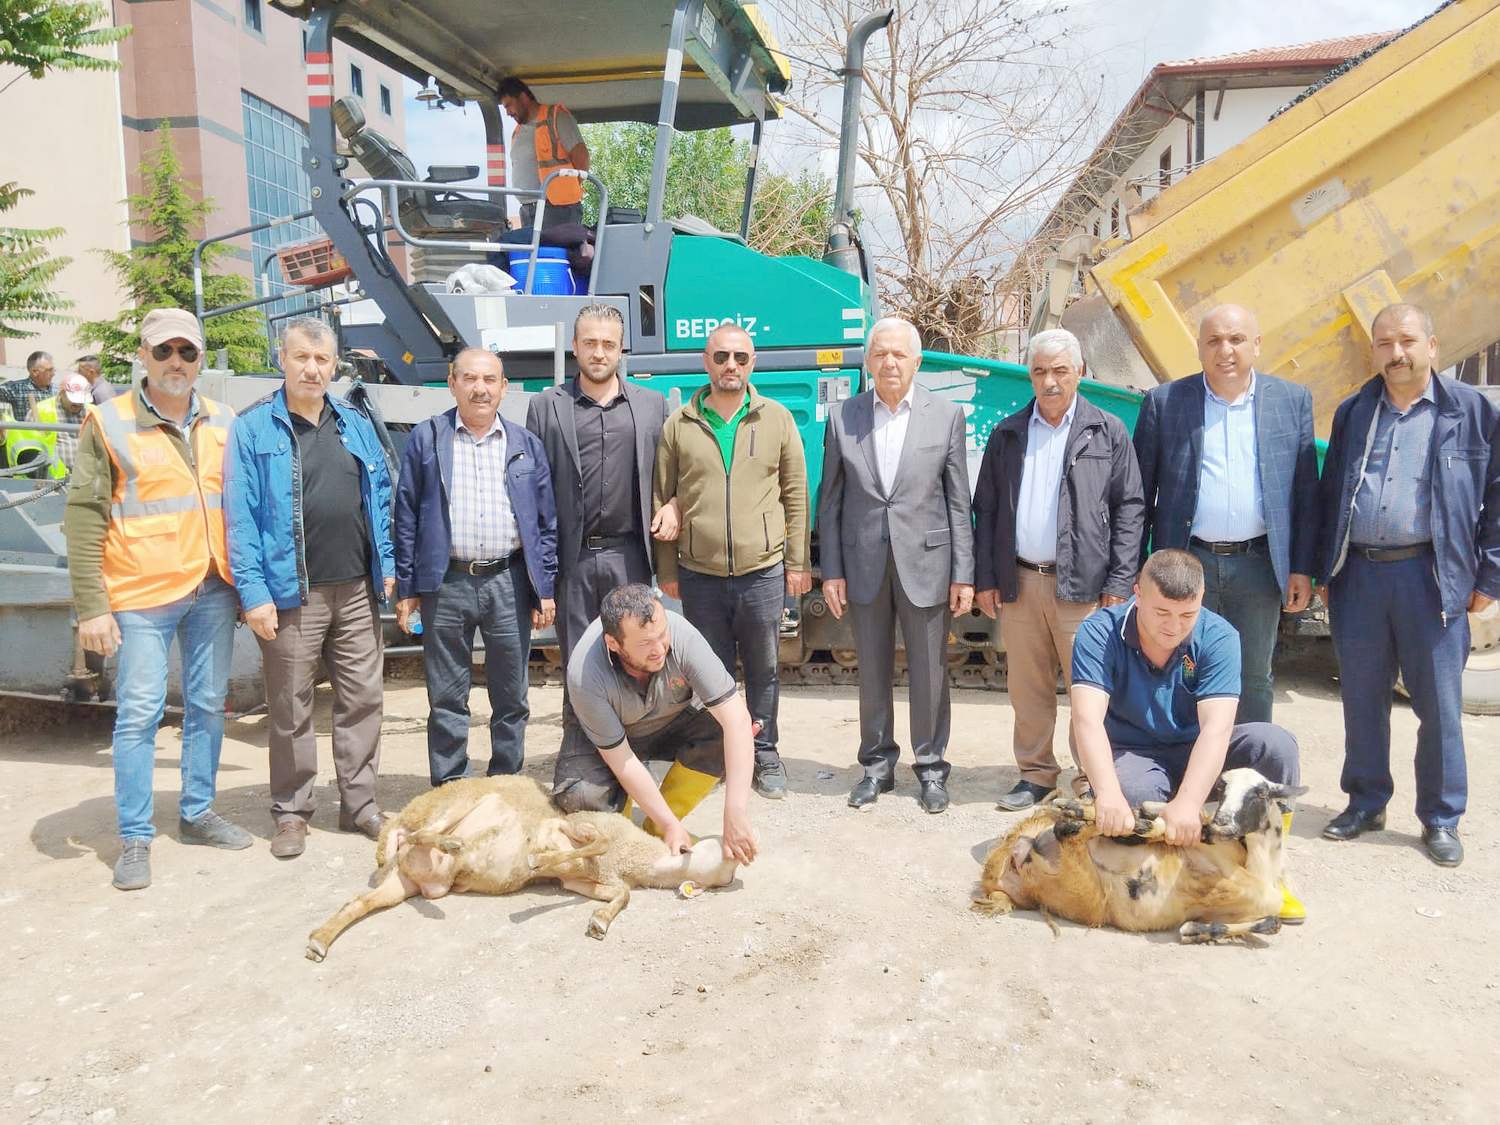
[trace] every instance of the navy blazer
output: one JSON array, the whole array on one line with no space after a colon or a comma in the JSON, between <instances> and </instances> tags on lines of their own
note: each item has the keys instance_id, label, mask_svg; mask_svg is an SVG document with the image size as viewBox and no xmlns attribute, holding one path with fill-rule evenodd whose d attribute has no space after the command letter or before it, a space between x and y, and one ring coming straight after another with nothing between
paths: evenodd
<instances>
[{"instance_id":1,"label":"navy blazer","mask_svg":"<svg viewBox=\"0 0 1500 1125\"><path fill-rule=\"evenodd\" d=\"M1500 599L1500 410L1479 391L1445 376L1434 374L1434 398L1438 413L1432 436L1433 457L1431 526L1444 623L1463 617L1473 590ZM1341 403L1335 413L1322 478L1322 530L1318 575L1325 583L1338 573L1345 561L1354 500L1360 483L1370 427L1384 389L1384 380L1377 375Z\"/></svg>"},{"instance_id":2,"label":"navy blazer","mask_svg":"<svg viewBox=\"0 0 1500 1125\"><path fill-rule=\"evenodd\" d=\"M457 412L455 407L415 426L403 453L395 507L394 535L397 596L405 599L436 591L444 579L451 558L451 531L449 501ZM502 418L506 441L506 488L517 522L526 569L534 600L553 598L556 573L556 512L550 473L541 442L526 429Z\"/></svg>"},{"instance_id":3,"label":"navy blazer","mask_svg":"<svg viewBox=\"0 0 1500 1125\"><path fill-rule=\"evenodd\" d=\"M1256 371L1254 406L1257 458L1270 558L1283 596L1291 573L1315 576L1319 510L1318 471L1311 397L1308 388ZM1145 525L1149 534L1142 542L1142 560L1153 550L1188 547L1197 503L1202 453L1206 383L1202 372L1152 388L1144 397L1134 435L1145 501Z\"/></svg>"}]
</instances>

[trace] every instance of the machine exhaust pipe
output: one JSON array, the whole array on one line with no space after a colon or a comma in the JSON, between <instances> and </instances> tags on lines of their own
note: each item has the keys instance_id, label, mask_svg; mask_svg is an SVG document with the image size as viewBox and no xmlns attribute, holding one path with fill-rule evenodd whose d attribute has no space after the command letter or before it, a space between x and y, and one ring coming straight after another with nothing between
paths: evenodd
<instances>
[{"instance_id":1,"label":"machine exhaust pipe","mask_svg":"<svg viewBox=\"0 0 1500 1125\"><path fill-rule=\"evenodd\" d=\"M844 82L839 163L832 218L824 262L858 276L864 273L861 262L862 251L853 218L853 198L857 144L857 128L863 83L863 58L867 41L876 31L886 28L893 19L894 9L889 8L864 18L852 28L847 41L845 66L841 72Z\"/></svg>"}]
</instances>

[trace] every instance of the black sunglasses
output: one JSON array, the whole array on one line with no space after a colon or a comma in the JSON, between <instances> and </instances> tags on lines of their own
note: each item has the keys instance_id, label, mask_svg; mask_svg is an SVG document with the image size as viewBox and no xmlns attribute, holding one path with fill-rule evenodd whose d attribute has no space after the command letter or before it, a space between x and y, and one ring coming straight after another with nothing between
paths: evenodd
<instances>
[{"instance_id":1,"label":"black sunglasses","mask_svg":"<svg viewBox=\"0 0 1500 1125\"><path fill-rule=\"evenodd\" d=\"M170 343L162 343L151 347L151 354L156 361L161 362L168 361L174 352L185 362L190 363L196 362L200 354L200 348L190 343L175 346Z\"/></svg>"},{"instance_id":2,"label":"black sunglasses","mask_svg":"<svg viewBox=\"0 0 1500 1125\"><path fill-rule=\"evenodd\" d=\"M751 353L743 351L734 351L721 350L711 353L711 358L716 365L725 365L732 354L736 364L742 366L748 365L751 359Z\"/></svg>"}]
</instances>

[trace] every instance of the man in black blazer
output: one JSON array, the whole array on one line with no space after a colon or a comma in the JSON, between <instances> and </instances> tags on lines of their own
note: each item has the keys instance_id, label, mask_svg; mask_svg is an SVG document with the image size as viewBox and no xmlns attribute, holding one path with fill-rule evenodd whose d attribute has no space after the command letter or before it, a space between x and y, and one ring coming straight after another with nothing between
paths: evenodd
<instances>
[{"instance_id":1,"label":"man in black blazer","mask_svg":"<svg viewBox=\"0 0 1500 1125\"><path fill-rule=\"evenodd\" d=\"M1190 549L1205 567L1204 607L1225 617L1241 635L1242 687L1236 722L1270 722L1272 710L1271 664L1281 612L1300 612L1310 602L1318 529L1318 475L1310 393L1307 388L1255 371L1261 338L1254 313L1237 305L1213 308L1199 323L1198 348L1203 372L1153 388L1144 399L1134 436L1143 487L1150 551L1171 548Z\"/></svg>"},{"instance_id":2,"label":"man in black blazer","mask_svg":"<svg viewBox=\"0 0 1500 1125\"><path fill-rule=\"evenodd\" d=\"M581 309L575 321L573 347L579 370L577 378L533 396L528 405L527 428L541 439L552 474L557 510L557 552L556 627L565 675L572 651L591 622L598 616L601 600L614 588L632 583L652 583L653 571L648 531L655 530L650 508L656 448L667 413L667 401L661 393L629 383L618 372L625 328L619 311L606 304L590 304ZM564 697L564 745L583 737L570 703ZM555 777L556 792L577 779ZM558 755L559 768L571 759L567 753Z\"/></svg>"}]
</instances>

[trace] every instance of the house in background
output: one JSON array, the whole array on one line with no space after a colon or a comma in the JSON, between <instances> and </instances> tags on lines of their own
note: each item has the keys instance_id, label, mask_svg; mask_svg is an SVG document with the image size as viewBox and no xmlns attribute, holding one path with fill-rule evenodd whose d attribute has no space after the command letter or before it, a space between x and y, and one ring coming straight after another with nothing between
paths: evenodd
<instances>
[{"instance_id":1,"label":"house in background","mask_svg":"<svg viewBox=\"0 0 1500 1125\"><path fill-rule=\"evenodd\" d=\"M126 250L146 232L128 229L125 197L142 191L140 166L154 148L153 134L163 119L171 122L175 147L191 190L212 199L216 209L206 222L211 233L225 232L309 209L309 185L300 161L307 134L307 72L302 21L273 8L267 0L113 0L113 21L135 28L118 46L118 73L68 72L16 83L0 99L6 119L6 143L0 150L0 182L15 180L36 191L5 217L10 226L64 228L64 235L48 245L53 254L73 259L58 278L58 290L75 302L70 314L80 320L112 317L125 301L96 249ZM401 145L405 136L402 78L396 71L336 41L332 61L334 96L360 97L369 127ZM322 237L308 220L231 242L221 268L254 277L275 247ZM72 325L27 326L41 329L36 338L0 342L0 363L17 364L32 350L51 350L62 368L82 350L72 343Z\"/></svg>"},{"instance_id":2,"label":"house in background","mask_svg":"<svg viewBox=\"0 0 1500 1125\"><path fill-rule=\"evenodd\" d=\"M1019 296L1019 320L1025 337L1040 329L1050 306L1056 309L1081 292L1081 273L1110 239L1129 239L1129 211L1259 130L1275 112L1336 67L1391 38L1392 31L1159 64L1152 69L1105 134L1079 174L1020 253L1004 287ZM1067 274L1067 262L1075 263L1070 284ZM1053 263L1062 260L1063 269L1054 273Z\"/></svg>"}]
</instances>

